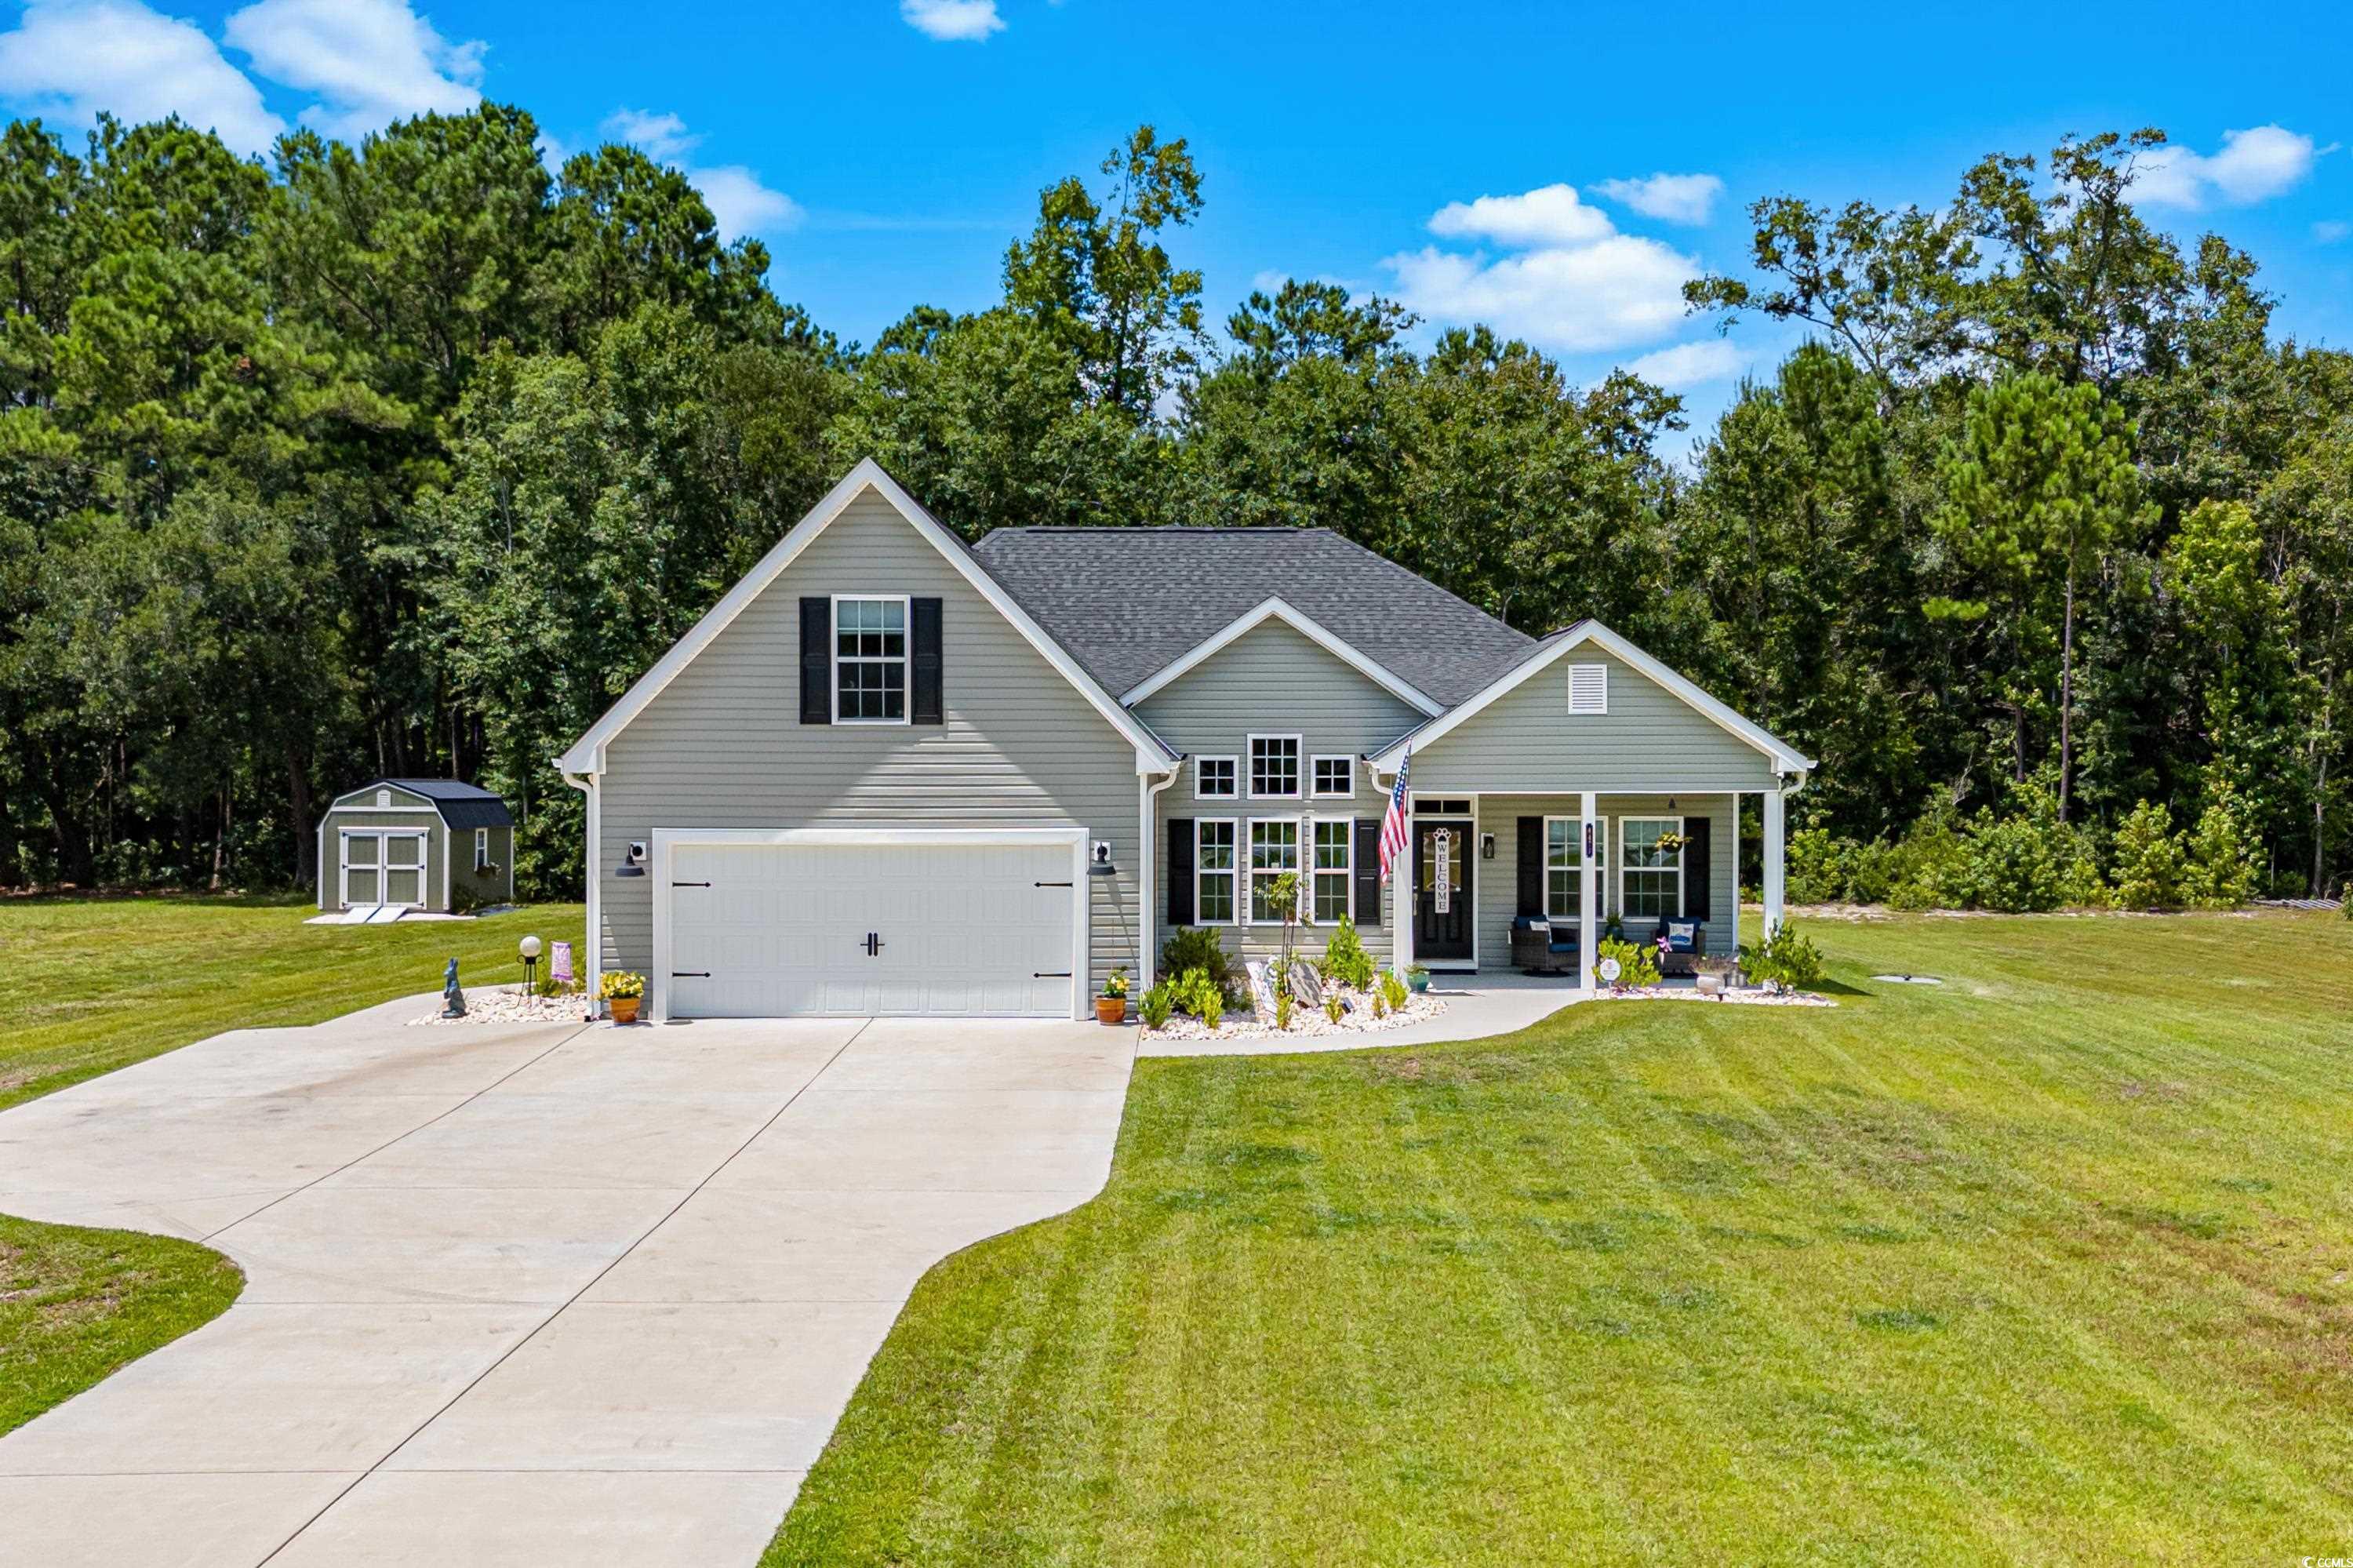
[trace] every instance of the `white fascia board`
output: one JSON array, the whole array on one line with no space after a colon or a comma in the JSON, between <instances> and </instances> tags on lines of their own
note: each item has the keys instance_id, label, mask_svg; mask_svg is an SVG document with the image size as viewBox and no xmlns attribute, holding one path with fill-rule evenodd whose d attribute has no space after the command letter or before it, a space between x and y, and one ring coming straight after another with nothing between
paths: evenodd
<instances>
[{"instance_id":1,"label":"white fascia board","mask_svg":"<svg viewBox=\"0 0 2353 1568\"><path fill-rule=\"evenodd\" d=\"M875 490L1115 728L1140 751L1174 759L1176 754L1139 720L1125 711L982 569L960 542L870 457L862 460L615 704L554 762L561 772L601 773L604 747L636 717L869 486Z\"/></svg>"},{"instance_id":2,"label":"white fascia board","mask_svg":"<svg viewBox=\"0 0 2353 1568\"><path fill-rule=\"evenodd\" d=\"M1209 659L1270 618L1279 619L1362 674L1428 716L1436 716L1445 710L1438 703L1278 597L1271 597L1124 694L1120 701L1130 705L1140 703Z\"/></svg>"},{"instance_id":3,"label":"white fascia board","mask_svg":"<svg viewBox=\"0 0 2353 1568\"><path fill-rule=\"evenodd\" d=\"M1812 771L1815 762L1745 717L1662 662L1597 620L1582 620L1559 639L1542 645L1533 655L1452 710L1398 740L1369 759L1377 771L1391 773L1409 747L1425 747L1576 649L1591 643L1655 683L1731 735L1767 755L1779 773L1802 775Z\"/></svg>"}]
</instances>

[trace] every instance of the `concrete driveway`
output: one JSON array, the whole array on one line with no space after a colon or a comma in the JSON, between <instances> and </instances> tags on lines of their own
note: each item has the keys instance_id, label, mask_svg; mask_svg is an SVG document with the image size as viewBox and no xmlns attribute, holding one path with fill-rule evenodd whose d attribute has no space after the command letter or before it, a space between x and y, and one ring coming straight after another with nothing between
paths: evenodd
<instances>
[{"instance_id":1,"label":"concrete driveway","mask_svg":"<svg viewBox=\"0 0 2353 1568\"><path fill-rule=\"evenodd\" d=\"M1105 1181L1134 1054L1134 1033L1088 1024L797 1021L639 1027L408 1027L433 999L417 998L312 1028L229 1033L0 1114L0 1212L203 1238L246 1269L248 1287L227 1313L0 1441L0 1532L8 1560L47 1564L713 1564L755 1561L917 1278L949 1252L1084 1202Z\"/></svg>"}]
</instances>

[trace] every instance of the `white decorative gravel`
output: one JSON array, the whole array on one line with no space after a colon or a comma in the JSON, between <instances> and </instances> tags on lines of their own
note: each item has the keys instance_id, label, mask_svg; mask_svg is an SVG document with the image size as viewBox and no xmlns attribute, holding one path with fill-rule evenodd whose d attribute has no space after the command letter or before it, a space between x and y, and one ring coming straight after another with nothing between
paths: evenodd
<instances>
[{"instance_id":1,"label":"white decorative gravel","mask_svg":"<svg viewBox=\"0 0 2353 1568\"><path fill-rule=\"evenodd\" d=\"M1833 1000L1810 992L1769 992L1760 989L1741 989L1706 995L1694 989L1661 987L1604 990L1596 993L1592 1001L1680 1001L1769 1006L1831 1007L1838 1005Z\"/></svg>"},{"instance_id":2,"label":"white decorative gravel","mask_svg":"<svg viewBox=\"0 0 2353 1568\"><path fill-rule=\"evenodd\" d=\"M1230 1022L1240 1015L1229 1010L1227 1022L1213 1032L1195 1017L1175 1014L1161 1030L1144 1029L1142 1038L1151 1041L1187 1041L1309 1038L1385 1032L1433 1019L1446 1012L1447 1002L1429 993L1410 994L1404 1009L1376 1019L1372 1016L1368 999L1345 991L1342 994L1357 1004L1335 1025L1319 1008L1302 1003L1294 1007L1292 1028L1286 1032L1248 1017L1242 1022Z\"/></svg>"},{"instance_id":3,"label":"white decorative gravel","mask_svg":"<svg viewBox=\"0 0 2353 1568\"><path fill-rule=\"evenodd\" d=\"M465 1016L454 1019L442 1017L438 1001L432 1012L409 1021L412 1025L460 1025L471 1023L579 1023L586 1008L586 998L577 994L551 997L529 995L519 986L463 988L467 1009Z\"/></svg>"}]
</instances>

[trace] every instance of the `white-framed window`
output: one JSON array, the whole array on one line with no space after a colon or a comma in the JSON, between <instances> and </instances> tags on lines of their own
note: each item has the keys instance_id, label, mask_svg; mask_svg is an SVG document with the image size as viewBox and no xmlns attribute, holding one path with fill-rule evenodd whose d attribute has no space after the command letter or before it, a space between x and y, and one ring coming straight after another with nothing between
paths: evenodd
<instances>
[{"instance_id":1,"label":"white-framed window","mask_svg":"<svg viewBox=\"0 0 2353 1568\"><path fill-rule=\"evenodd\" d=\"M490 830L486 827L478 827L474 833L474 868L478 873L486 870L490 864Z\"/></svg>"},{"instance_id":2,"label":"white-framed window","mask_svg":"<svg viewBox=\"0 0 2353 1568\"><path fill-rule=\"evenodd\" d=\"M1580 662L1568 665L1568 712L1573 715L1600 715L1608 713L1608 664L1600 662Z\"/></svg>"},{"instance_id":3,"label":"white-framed window","mask_svg":"<svg viewBox=\"0 0 2353 1568\"><path fill-rule=\"evenodd\" d=\"M1312 824L1312 886L1309 904L1310 918L1316 923L1335 923L1352 911L1354 822L1345 818L1316 818Z\"/></svg>"},{"instance_id":4,"label":"white-framed window","mask_svg":"<svg viewBox=\"0 0 2353 1568\"><path fill-rule=\"evenodd\" d=\"M1549 918L1581 918L1583 864L1582 818L1549 816L1545 819L1546 843L1545 861L1546 888L1545 893L1546 911Z\"/></svg>"},{"instance_id":5,"label":"white-framed window","mask_svg":"<svg viewBox=\"0 0 2353 1568\"><path fill-rule=\"evenodd\" d=\"M1196 799L1233 799L1239 796L1238 758L1230 756L1213 757L1204 756L1196 758Z\"/></svg>"},{"instance_id":6,"label":"white-framed window","mask_svg":"<svg viewBox=\"0 0 2353 1568\"><path fill-rule=\"evenodd\" d=\"M1301 739L1297 735L1284 736L1252 736L1249 737L1250 796L1254 799L1298 799L1301 795Z\"/></svg>"},{"instance_id":7,"label":"white-framed window","mask_svg":"<svg viewBox=\"0 0 2353 1568\"><path fill-rule=\"evenodd\" d=\"M1300 822L1294 818L1252 820L1250 824L1250 885L1249 923L1282 923L1285 913L1270 895L1274 883L1283 874L1300 869Z\"/></svg>"},{"instance_id":8,"label":"white-framed window","mask_svg":"<svg viewBox=\"0 0 2353 1568\"><path fill-rule=\"evenodd\" d=\"M842 723L908 724L908 599L903 596L836 596L833 600L835 722Z\"/></svg>"},{"instance_id":9,"label":"white-framed window","mask_svg":"<svg viewBox=\"0 0 2353 1568\"><path fill-rule=\"evenodd\" d=\"M1680 916L1683 906L1683 818L1628 818L1620 821L1620 910L1627 922Z\"/></svg>"},{"instance_id":10,"label":"white-framed window","mask_svg":"<svg viewBox=\"0 0 2353 1568\"><path fill-rule=\"evenodd\" d=\"M1206 925L1234 924L1237 918L1236 897L1236 822L1232 820L1196 820L1195 888L1195 911L1197 923Z\"/></svg>"},{"instance_id":11,"label":"white-framed window","mask_svg":"<svg viewBox=\"0 0 2353 1568\"><path fill-rule=\"evenodd\" d=\"M1312 758L1312 787L1314 795L1326 798L1353 796L1355 784L1354 758L1346 755L1319 755Z\"/></svg>"}]
</instances>

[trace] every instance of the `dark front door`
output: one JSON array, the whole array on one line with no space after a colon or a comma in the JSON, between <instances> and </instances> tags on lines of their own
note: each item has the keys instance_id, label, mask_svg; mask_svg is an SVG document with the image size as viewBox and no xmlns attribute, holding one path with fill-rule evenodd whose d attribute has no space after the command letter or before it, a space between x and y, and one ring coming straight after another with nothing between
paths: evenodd
<instances>
[{"instance_id":1,"label":"dark front door","mask_svg":"<svg viewBox=\"0 0 2353 1568\"><path fill-rule=\"evenodd\" d=\"M1416 904L1413 948L1415 959L1421 962L1469 962L1474 959L1472 903L1474 849L1471 820L1416 818L1414 821Z\"/></svg>"}]
</instances>

